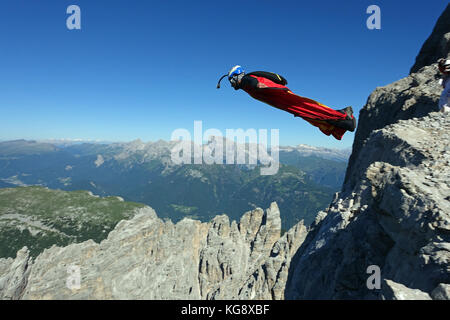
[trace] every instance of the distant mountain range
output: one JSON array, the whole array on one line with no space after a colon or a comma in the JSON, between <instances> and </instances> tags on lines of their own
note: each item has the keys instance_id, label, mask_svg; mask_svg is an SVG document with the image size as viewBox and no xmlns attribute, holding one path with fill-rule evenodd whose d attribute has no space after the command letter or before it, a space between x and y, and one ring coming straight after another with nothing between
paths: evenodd
<instances>
[{"instance_id":1,"label":"distant mountain range","mask_svg":"<svg viewBox=\"0 0 450 320\"><path fill-rule=\"evenodd\" d=\"M304 218L306 225L314 220L315 214L329 204L335 192L339 190L343 180L350 150L339 150L313 147L302 145L295 147L280 147L279 154L280 168L277 174L270 176L260 176L261 164L253 165L198 164L176 165L171 162L170 153L176 142L159 141L145 143L139 140L126 143L85 143L78 141L59 141L45 142L17 140L0 142L0 188L35 185L68 191L77 190L86 190L100 196L120 196L127 200L148 204L156 210L162 218L168 218L176 222L186 216L206 221L218 214L226 213L232 219L238 220L242 212L258 207L268 207L272 201L277 201L282 213L283 229L287 229ZM234 143L233 149L248 147Z\"/></svg>"},{"instance_id":2,"label":"distant mountain range","mask_svg":"<svg viewBox=\"0 0 450 320\"><path fill-rule=\"evenodd\" d=\"M281 168L276 176L260 176L256 166L175 166L166 159L167 142L99 145L85 144L52 150L52 144L40 146L32 142L11 142L2 146L0 173L5 184L18 185L40 180L50 184L71 186L84 183L88 186L113 193L119 190L160 202L163 208L174 208L178 215L208 214L201 205L209 200L216 205L226 198L225 204L240 206L239 198L249 202L277 197L291 212L281 213L275 201L265 210L257 209L244 213L240 220L221 215L205 223L186 218L176 224L160 219L160 212L115 197L99 198L85 191L66 192L37 187L0 188L0 247L10 256L22 245L30 245L17 252L15 259L0 259L0 299L91 300L193 300L197 299L220 300L450 300L450 138L450 116L437 111L441 90L437 57L450 57L450 3L421 49L410 75L389 85L375 89L360 112L352 152L341 191L307 229L301 221L282 235L280 222L290 217L307 218L316 213L308 209L306 215L301 209L320 202L318 195L332 189L321 184L319 173L334 172L332 164L340 163L327 152L303 153L299 147L280 152ZM91 240L62 247L65 241L74 242L88 238L100 241L118 220L133 213L135 217L119 222L100 244ZM80 282L76 288L67 283L73 270ZM58 244L37 255L39 249ZM227 207L227 211L237 216L236 210ZM242 315L249 309L240 308Z\"/></svg>"},{"instance_id":3,"label":"distant mountain range","mask_svg":"<svg viewBox=\"0 0 450 320\"><path fill-rule=\"evenodd\" d=\"M340 161L347 162L350 156L351 152L351 148L338 149L318 147L311 146L300 144L294 147L284 146L279 147L282 153L288 153L290 152L299 154L297 156L305 157L312 156L329 160Z\"/></svg>"}]
</instances>

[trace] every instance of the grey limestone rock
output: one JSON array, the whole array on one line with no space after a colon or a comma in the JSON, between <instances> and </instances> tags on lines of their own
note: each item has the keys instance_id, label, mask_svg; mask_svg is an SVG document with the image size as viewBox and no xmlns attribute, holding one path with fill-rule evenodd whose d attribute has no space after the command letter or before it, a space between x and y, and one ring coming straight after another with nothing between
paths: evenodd
<instances>
[{"instance_id":1,"label":"grey limestone rock","mask_svg":"<svg viewBox=\"0 0 450 320\"><path fill-rule=\"evenodd\" d=\"M267 210L257 209L244 214L240 222L230 222L226 215L218 216L208 223L185 219L176 224L162 221L151 208L145 208L132 219L121 221L105 240L98 244L92 241L75 244L62 248L54 246L46 250L30 263L26 249L19 252L16 259L0 259L0 297L7 299L250 299L282 299L290 260L306 234L306 229L301 223L280 237L281 222L277 204L273 203ZM79 271L79 286L70 285L73 268ZM266 274L259 274L260 270L265 270ZM248 288L258 288L257 292Z\"/></svg>"},{"instance_id":2,"label":"grey limestone rock","mask_svg":"<svg viewBox=\"0 0 450 320\"><path fill-rule=\"evenodd\" d=\"M21 298L25 288L27 284L28 277L31 269L31 264L32 264L28 249L25 247L17 252L16 259L0 259L0 299L5 300L16 300Z\"/></svg>"},{"instance_id":3,"label":"grey limestone rock","mask_svg":"<svg viewBox=\"0 0 450 320\"><path fill-rule=\"evenodd\" d=\"M396 283L390 280L385 280L383 287L383 299L388 300L432 300L428 294L416 289L411 289L401 284Z\"/></svg>"},{"instance_id":4,"label":"grey limestone rock","mask_svg":"<svg viewBox=\"0 0 450 320\"><path fill-rule=\"evenodd\" d=\"M328 209L320 213L308 232L307 236L292 259L285 291L285 299L448 299L448 287L450 281L450 118L448 114L436 112L441 88L438 83L439 75L434 55L449 56L450 9L449 5L418 57L413 72L407 77L387 86L375 89L360 113L359 122L343 188L333 201ZM368 267L379 266L381 289L368 288L367 281L371 276Z\"/></svg>"}]
</instances>

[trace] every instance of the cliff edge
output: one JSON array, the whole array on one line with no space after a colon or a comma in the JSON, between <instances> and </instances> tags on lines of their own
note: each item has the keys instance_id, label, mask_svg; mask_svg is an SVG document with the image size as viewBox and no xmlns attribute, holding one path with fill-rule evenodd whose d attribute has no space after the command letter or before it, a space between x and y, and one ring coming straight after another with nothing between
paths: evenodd
<instances>
[{"instance_id":1,"label":"cliff edge","mask_svg":"<svg viewBox=\"0 0 450 320\"><path fill-rule=\"evenodd\" d=\"M425 43L409 76L387 86L378 88L371 94L359 117L359 122L343 188L326 211L320 213L303 243L292 260L285 295L286 299L449 299L450 292L450 115L438 112L438 102L442 89L438 82L440 76L436 63L437 57L449 56L450 34L450 4L438 21L431 36ZM374 268L379 271L379 287L373 277Z\"/></svg>"}]
</instances>

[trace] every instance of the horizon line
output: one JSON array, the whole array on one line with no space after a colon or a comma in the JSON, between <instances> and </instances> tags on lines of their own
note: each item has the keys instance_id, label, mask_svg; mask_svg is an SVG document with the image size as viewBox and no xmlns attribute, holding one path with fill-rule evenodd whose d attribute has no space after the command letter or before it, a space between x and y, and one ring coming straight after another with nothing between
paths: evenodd
<instances>
[{"instance_id":1,"label":"horizon line","mask_svg":"<svg viewBox=\"0 0 450 320\"><path fill-rule=\"evenodd\" d=\"M140 138L129 140L120 140L112 141L114 140L94 139L70 138L60 138L38 139L33 138L31 139L27 138L5 139L0 138L0 143L4 142L25 141L29 142L46 143L55 143L59 142L74 143L81 143L104 144L117 144L121 143L125 144L134 142L139 141L144 144L155 143L160 141L167 142L173 142L173 140L167 140L163 139L151 140L145 141ZM299 146L319 148L333 150L343 150L352 149L352 146L348 146L340 148L335 147L331 147L316 145L300 143L293 145L279 145L279 148L288 147L301 147ZM219 137L226 138L225 136L217 136ZM194 142L193 140L185 140L187 141ZM183 140L175 140L178 141L185 141ZM246 141L245 144L250 143Z\"/></svg>"}]
</instances>

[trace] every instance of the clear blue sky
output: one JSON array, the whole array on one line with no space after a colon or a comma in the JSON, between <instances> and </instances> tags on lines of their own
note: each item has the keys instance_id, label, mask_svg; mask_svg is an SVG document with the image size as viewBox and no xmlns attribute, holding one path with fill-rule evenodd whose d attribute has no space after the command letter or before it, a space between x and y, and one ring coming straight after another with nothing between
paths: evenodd
<instances>
[{"instance_id":1,"label":"clear blue sky","mask_svg":"<svg viewBox=\"0 0 450 320\"><path fill-rule=\"evenodd\" d=\"M226 128L280 129L280 142L284 145L306 144L331 147L351 147L355 135L349 132L340 142L324 135L301 119L251 99L244 91L234 91L225 80L220 91L215 88L218 78L236 64L240 64L248 71L263 70L276 72L288 78L290 89L298 94L315 99L336 109L352 105L357 116L372 91L378 86L386 85L407 75L420 48L447 4L441 0L415 1L372 1L359 0L337 1L281 1L267 0L225 1L59 0L1 0L0 5L0 140L19 139L78 138L116 141L169 139L173 130L183 127L193 132L193 120L202 120L204 128L216 128L225 132ZM69 31L66 27L66 8L72 4L80 5L82 17L82 30ZM374 3L381 7L381 30L367 30L366 25L366 7Z\"/></svg>"}]
</instances>

